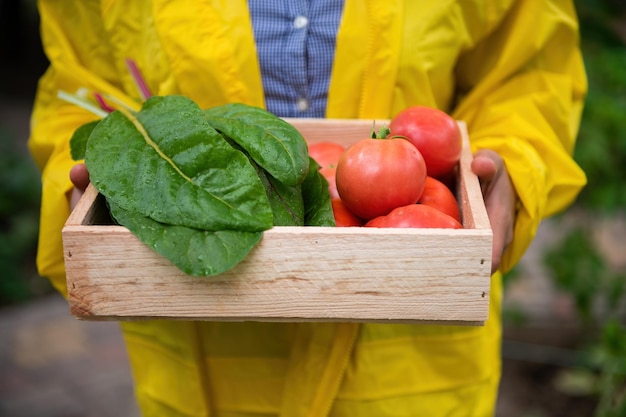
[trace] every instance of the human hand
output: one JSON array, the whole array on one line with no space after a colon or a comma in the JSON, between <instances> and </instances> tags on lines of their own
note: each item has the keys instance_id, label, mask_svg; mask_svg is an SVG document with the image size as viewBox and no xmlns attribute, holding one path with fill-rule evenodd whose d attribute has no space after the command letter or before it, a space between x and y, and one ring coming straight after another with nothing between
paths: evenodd
<instances>
[{"instance_id":1,"label":"human hand","mask_svg":"<svg viewBox=\"0 0 626 417\"><path fill-rule=\"evenodd\" d=\"M85 164L84 163L80 163L73 166L70 171L69 175L71 181L74 185L70 199L70 207L72 211L78 202L78 201L83 194L89 183L90 182L89 173Z\"/></svg>"},{"instance_id":2,"label":"human hand","mask_svg":"<svg viewBox=\"0 0 626 417\"><path fill-rule=\"evenodd\" d=\"M503 254L513 239L513 230L515 219L517 197L503 160L497 152L490 150L480 150L475 153L471 166L472 171L478 176L493 235L492 260L491 270L492 274L498 269Z\"/></svg>"}]
</instances>

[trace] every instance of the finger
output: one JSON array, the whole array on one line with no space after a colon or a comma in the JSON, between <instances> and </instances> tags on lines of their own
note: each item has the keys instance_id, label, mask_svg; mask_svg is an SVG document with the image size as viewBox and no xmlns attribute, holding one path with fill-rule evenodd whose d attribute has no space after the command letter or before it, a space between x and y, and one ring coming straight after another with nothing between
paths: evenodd
<instances>
[{"instance_id":1,"label":"finger","mask_svg":"<svg viewBox=\"0 0 626 417\"><path fill-rule=\"evenodd\" d=\"M489 181L493 179L497 173L497 165L495 161L490 157L485 155L476 154L471 164L471 168L473 173L478 176L481 180L485 181Z\"/></svg>"},{"instance_id":2,"label":"finger","mask_svg":"<svg viewBox=\"0 0 626 417\"><path fill-rule=\"evenodd\" d=\"M89 177L89 173L85 164L84 163L80 163L75 165L71 168L69 173L70 179L76 188L82 191L86 189L90 181Z\"/></svg>"},{"instance_id":3,"label":"finger","mask_svg":"<svg viewBox=\"0 0 626 417\"><path fill-rule=\"evenodd\" d=\"M502 203L490 202L488 205L487 209L493 233L492 236L492 274L498 269L502 257L512 240L512 225L514 220L507 205Z\"/></svg>"},{"instance_id":4,"label":"finger","mask_svg":"<svg viewBox=\"0 0 626 417\"><path fill-rule=\"evenodd\" d=\"M80 199L84 193L84 190L81 190L76 187L72 189L72 191L70 199L70 209L73 210L78 203Z\"/></svg>"},{"instance_id":5,"label":"finger","mask_svg":"<svg viewBox=\"0 0 626 417\"><path fill-rule=\"evenodd\" d=\"M489 150L480 150L475 153L471 166L472 171L478 176L485 201L485 206L490 222L493 234L492 261L492 273L498 269L503 255L512 240L513 233L514 211L516 196L505 167L504 161L496 152Z\"/></svg>"},{"instance_id":6,"label":"finger","mask_svg":"<svg viewBox=\"0 0 626 417\"><path fill-rule=\"evenodd\" d=\"M498 154L489 150L479 150L474 154L474 158L471 163L471 168L475 175L477 175L479 179L482 193L486 195L489 191L491 187L491 183L498 177L499 173L503 168L503 164Z\"/></svg>"},{"instance_id":7,"label":"finger","mask_svg":"<svg viewBox=\"0 0 626 417\"><path fill-rule=\"evenodd\" d=\"M504 170L498 177L492 182L489 193L486 197L485 202L493 233L493 247L492 270L495 271L499 266L502 256L512 241L513 235L513 227L515 219L515 213L516 195L510 179Z\"/></svg>"}]
</instances>

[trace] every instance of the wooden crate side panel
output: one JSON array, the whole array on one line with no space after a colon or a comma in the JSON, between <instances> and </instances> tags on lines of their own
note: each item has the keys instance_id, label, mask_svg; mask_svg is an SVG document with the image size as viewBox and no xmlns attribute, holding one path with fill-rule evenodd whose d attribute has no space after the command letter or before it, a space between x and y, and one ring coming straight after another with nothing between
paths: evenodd
<instances>
[{"instance_id":1,"label":"wooden crate side panel","mask_svg":"<svg viewBox=\"0 0 626 417\"><path fill-rule=\"evenodd\" d=\"M458 168L457 195L457 199L462 216L463 224L465 228L491 230L489 219L484 204L484 202L478 178L471 170L471 164L473 157L465 123L459 122L462 134L463 146L460 163Z\"/></svg>"},{"instance_id":2,"label":"wooden crate side panel","mask_svg":"<svg viewBox=\"0 0 626 417\"><path fill-rule=\"evenodd\" d=\"M70 300L73 314L86 318L147 317L243 320L251 319L366 320L400 321L404 320L485 321L488 303L489 281L484 278L489 266L482 256L490 243L488 236L472 234L462 237L439 233L421 237L423 247L414 234L354 233L337 234L327 228L322 228L316 233L301 234L281 229L268 231L260 244L233 270L215 277L193 277L185 275L165 259L151 250L124 228L109 226L110 230L78 231L66 230L66 268L73 279L71 283ZM319 259L319 253L326 254L325 259Z\"/></svg>"}]
</instances>

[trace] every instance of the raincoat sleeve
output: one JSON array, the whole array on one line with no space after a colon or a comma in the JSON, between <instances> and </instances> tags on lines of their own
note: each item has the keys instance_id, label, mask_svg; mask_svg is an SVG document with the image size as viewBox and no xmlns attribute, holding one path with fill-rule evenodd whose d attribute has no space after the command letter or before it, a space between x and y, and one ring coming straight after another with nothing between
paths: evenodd
<instances>
[{"instance_id":1,"label":"raincoat sleeve","mask_svg":"<svg viewBox=\"0 0 626 417\"><path fill-rule=\"evenodd\" d=\"M579 45L578 22L574 7L569 1L524 0L516 2L500 22L474 29L481 32L472 48L462 56L456 69L459 89L461 93L454 116L467 122L473 150L493 149L503 157L518 197L518 209L514 231L514 241L504 254L500 268L504 273L517 263L531 242L542 219L563 210L572 203L586 182L586 177L572 157L587 87L585 73Z\"/></svg>"},{"instance_id":2,"label":"raincoat sleeve","mask_svg":"<svg viewBox=\"0 0 626 417\"><path fill-rule=\"evenodd\" d=\"M57 96L59 90L75 93L79 88L115 93L115 87L108 81L116 78L116 70L112 65L107 46L101 33L100 6L98 2L54 2L40 1L41 33L44 50L50 62L49 68L40 80L31 117L31 133L28 144L31 153L42 173L42 194L37 264L40 275L50 279L55 288L66 296L61 230L70 212L69 197L72 187L69 177L69 170L76 162L72 161L69 150L69 141L75 129L85 123L97 119L94 114L61 100ZM97 73L87 68L98 68Z\"/></svg>"}]
</instances>

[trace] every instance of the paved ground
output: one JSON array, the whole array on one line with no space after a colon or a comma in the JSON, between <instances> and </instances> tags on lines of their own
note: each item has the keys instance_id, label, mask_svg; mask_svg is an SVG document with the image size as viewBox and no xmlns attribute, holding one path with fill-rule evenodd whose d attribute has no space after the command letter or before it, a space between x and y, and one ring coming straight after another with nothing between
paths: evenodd
<instances>
[{"instance_id":1,"label":"paved ground","mask_svg":"<svg viewBox=\"0 0 626 417\"><path fill-rule=\"evenodd\" d=\"M9 417L129 417L138 416L133 396L133 387L126 354L118 324L109 322L86 322L77 320L70 316L65 300L55 294L16 308L0 310L0 416Z\"/></svg>"}]
</instances>

